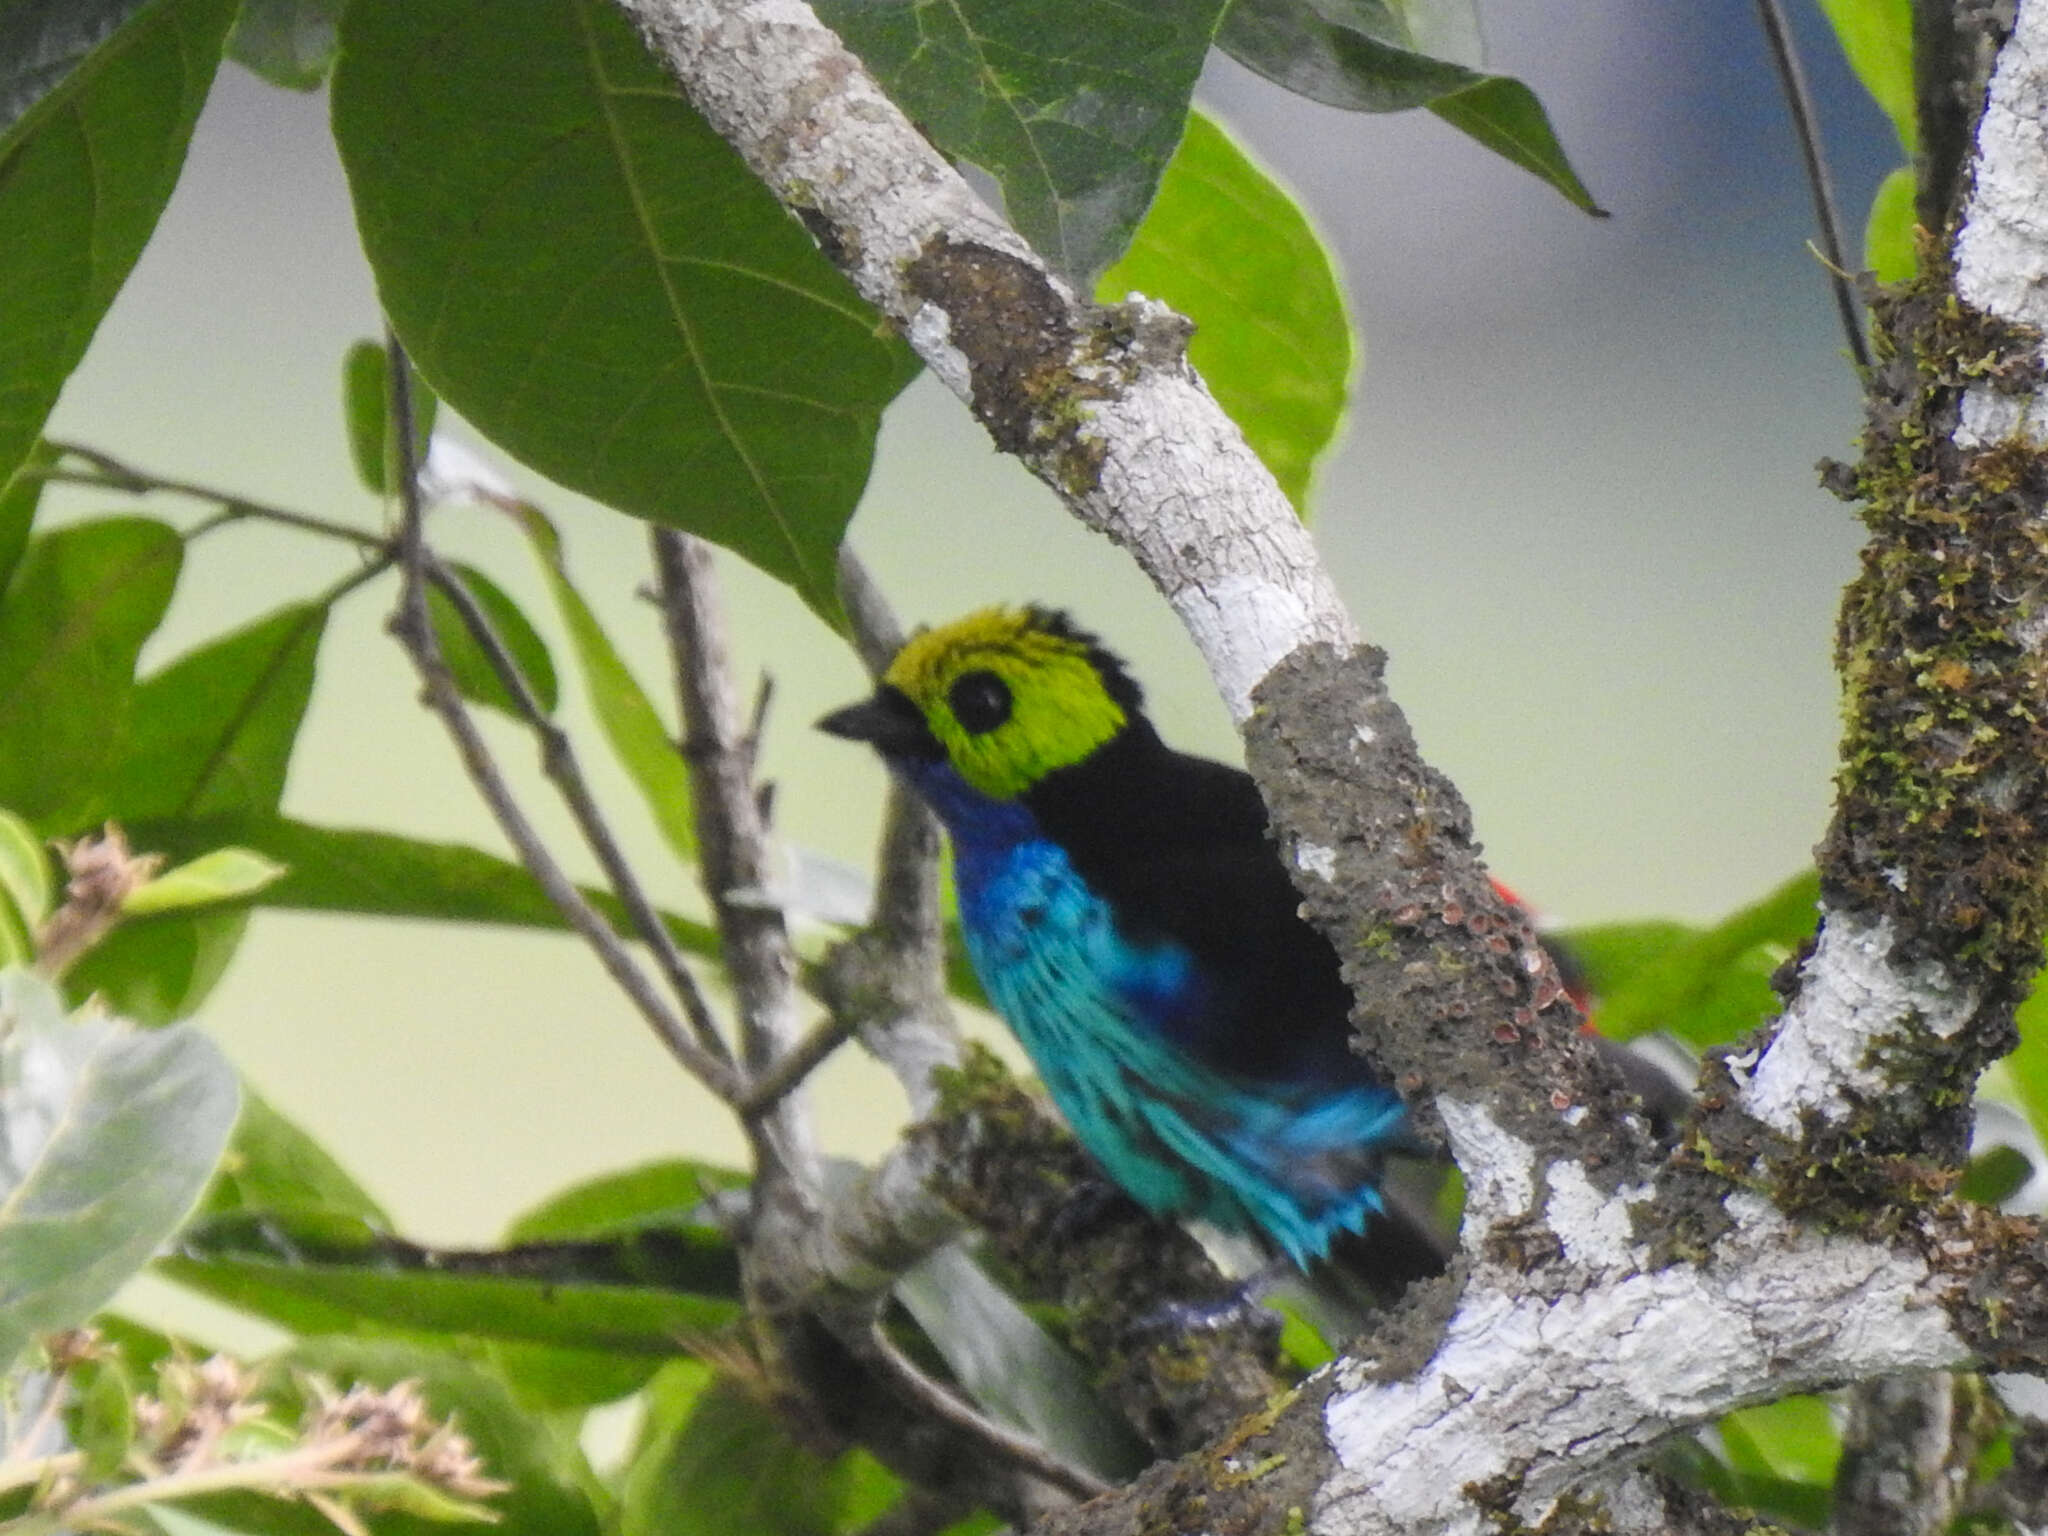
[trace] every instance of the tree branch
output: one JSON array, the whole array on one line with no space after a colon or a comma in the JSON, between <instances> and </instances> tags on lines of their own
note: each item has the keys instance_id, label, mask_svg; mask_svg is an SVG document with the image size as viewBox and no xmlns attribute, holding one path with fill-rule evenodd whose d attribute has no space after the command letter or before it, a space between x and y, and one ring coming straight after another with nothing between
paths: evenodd
<instances>
[{"instance_id":1,"label":"tree branch","mask_svg":"<svg viewBox=\"0 0 2048 1536\"><path fill-rule=\"evenodd\" d=\"M701 877L721 936L721 952L737 1001L741 1058L749 1077L758 1080L798 1045L794 1003L795 963L783 912L775 896L772 852L753 778L754 759L733 685L726 626L708 545L690 535L659 527L650 534L664 624L673 658L683 734L682 751L690 773L698 833ZM767 1198L792 1198L808 1210L822 1184L812 1129L800 1096L787 1092L753 1098L746 1124L764 1158L756 1193Z\"/></svg>"}]
</instances>

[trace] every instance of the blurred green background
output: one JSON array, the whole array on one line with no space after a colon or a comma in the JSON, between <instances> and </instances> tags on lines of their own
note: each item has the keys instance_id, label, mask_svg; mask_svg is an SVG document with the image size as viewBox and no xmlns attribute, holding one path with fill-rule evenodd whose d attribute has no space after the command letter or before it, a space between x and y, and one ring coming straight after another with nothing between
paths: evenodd
<instances>
[{"instance_id":1,"label":"blurred green background","mask_svg":"<svg viewBox=\"0 0 2048 1536\"><path fill-rule=\"evenodd\" d=\"M1803 864L1827 814L1836 714L1829 654L1835 599L1860 542L1852 513L1816 488L1814 460L1851 451L1858 399L1817 261L1797 154L1748 9L1517 0L1488 8L1493 64L1530 82L1610 219L1597 222L1428 116L1355 117L1284 96L1228 62L1213 66L1201 97L1303 199L1335 248L1363 335L1364 368L1349 436L1323 469L1314 499L1316 534L1367 635L1392 653L1392 683L1429 754L1469 796L1494 867L1553 921L1713 916L1759 895ZM679 1075L576 943L560 936L264 912L202 1019L265 1094L333 1148L415 1238L444 1244L488 1241L510 1214L576 1176L664 1154L736 1157L739 1143L709 1100ZM175 200L50 427L143 465L330 516L375 520L350 471L338 403L341 353L380 322L319 98L280 93L231 66L221 72ZM1131 658L1169 738L1225 757L1236 752L1226 719L1176 621L1117 551L1077 527L934 383L923 379L894 407L854 538L906 618L933 621L995 599L1064 604ZM393 590L388 577L336 613L285 803L290 815L502 847L382 626ZM788 838L851 862L867 857L883 785L869 755L815 735L809 722L865 688L852 657L788 592L728 561L740 658L777 683L765 765ZM346 573L347 556L273 529L245 525L196 548L153 661ZM645 577L645 530L505 466L563 525L572 571L658 697L669 698L652 611L633 594ZM1896 150L1815 16L1800 17L1853 230ZM891 1080L850 1050L819 1076L813 1097L835 1150L873 1152L901 1116ZM524 546L493 514L465 509L441 517L438 536L543 617L549 611ZM625 787L594 749L591 763L658 896L685 908L694 900ZM565 849L567 823L540 796L530 746L497 719L485 722ZM108 499L59 488L48 503L58 517L110 511Z\"/></svg>"}]
</instances>

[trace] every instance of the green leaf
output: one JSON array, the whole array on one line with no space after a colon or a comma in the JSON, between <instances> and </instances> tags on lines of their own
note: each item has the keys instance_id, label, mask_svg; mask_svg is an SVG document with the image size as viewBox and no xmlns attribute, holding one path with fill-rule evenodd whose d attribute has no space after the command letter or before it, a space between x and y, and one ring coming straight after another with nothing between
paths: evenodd
<instances>
[{"instance_id":1,"label":"green leaf","mask_svg":"<svg viewBox=\"0 0 2048 1536\"><path fill-rule=\"evenodd\" d=\"M375 341L359 340L345 354L343 370L344 414L352 460L361 483L375 496L396 496L400 479L397 451L388 427L396 412L391 390L391 371L387 349ZM439 399L409 363L415 445L421 458L432 435Z\"/></svg>"},{"instance_id":2,"label":"green leaf","mask_svg":"<svg viewBox=\"0 0 2048 1536\"><path fill-rule=\"evenodd\" d=\"M1958 1197L1978 1204L1997 1206L2017 1193L2033 1177L2033 1165L2026 1155L2010 1145L1999 1145L1970 1160L1957 1187Z\"/></svg>"},{"instance_id":3,"label":"green leaf","mask_svg":"<svg viewBox=\"0 0 2048 1536\"><path fill-rule=\"evenodd\" d=\"M1831 1487L1842 1450L1829 1404L1822 1396L1801 1395L1729 1414L1722 1422L1724 1443L1728 1446L1731 1464L1743 1471ZM1727 1429L1732 1423L1739 1432L1731 1442Z\"/></svg>"},{"instance_id":4,"label":"green leaf","mask_svg":"<svg viewBox=\"0 0 2048 1536\"><path fill-rule=\"evenodd\" d=\"M41 472L54 464L60 456L47 442L39 440L32 445L26 458L0 486L0 593L4 593L26 546L47 480Z\"/></svg>"},{"instance_id":5,"label":"green leaf","mask_svg":"<svg viewBox=\"0 0 2048 1536\"><path fill-rule=\"evenodd\" d=\"M1917 152L1918 128L1913 69L1913 0L1819 0L1855 74L1893 123L1902 148L1909 158Z\"/></svg>"},{"instance_id":6,"label":"green leaf","mask_svg":"<svg viewBox=\"0 0 2048 1536\"><path fill-rule=\"evenodd\" d=\"M118 926L66 973L66 992L77 1002L96 995L120 1013L146 1025L163 1025L191 1017L224 975L248 926L247 909L230 908L143 919Z\"/></svg>"},{"instance_id":7,"label":"green leaf","mask_svg":"<svg viewBox=\"0 0 2048 1536\"><path fill-rule=\"evenodd\" d=\"M247 849L225 848L173 868L139 886L121 903L124 916L133 917L166 914L197 906L207 906L248 898L280 878L285 872L284 867Z\"/></svg>"},{"instance_id":8,"label":"green leaf","mask_svg":"<svg viewBox=\"0 0 2048 1536\"><path fill-rule=\"evenodd\" d=\"M240 1116L232 1139L200 1209L209 1216L248 1210L319 1212L353 1218L375 1227L388 1228L390 1221L380 1206L318 1142L244 1082Z\"/></svg>"},{"instance_id":9,"label":"green leaf","mask_svg":"<svg viewBox=\"0 0 2048 1536\"><path fill-rule=\"evenodd\" d=\"M110 1016L66 1020L54 990L28 972L0 972L0 1123L5 1127L9 1157L0 1170L0 1361L13 1361L32 1337L72 1326L94 1313L176 1228L192 1209L221 1155L235 1118L237 1090L233 1071L206 1037L182 1027L148 1034Z\"/></svg>"},{"instance_id":10,"label":"green leaf","mask_svg":"<svg viewBox=\"0 0 2048 1536\"><path fill-rule=\"evenodd\" d=\"M12 813L0 809L0 969L33 960L35 931L51 909L52 897L49 850L26 823Z\"/></svg>"},{"instance_id":11,"label":"green leaf","mask_svg":"<svg viewBox=\"0 0 2048 1536\"><path fill-rule=\"evenodd\" d=\"M645 1231L601 1241L517 1245L506 1249L459 1252L421 1248L357 1220L331 1213L246 1210L205 1217L190 1226L156 1268L170 1278L302 1333L403 1331L444 1333L623 1354L666 1357L682 1351L687 1341L727 1328L740 1316L737 1263L729 1237L700 1224Z\"/></svg>"},{"instance_id":12,"label":"green leaf","mask_svg":"<svg viewBox=\"0 0 2048 1536\"><path fill-rule=\"evenodd\" d=\"M335 58L337 25L343 0L242 0L238 17L225 45L227 56L275 86L311 92L325 83Z\"/></svg>"},{"instance_id":13,"label":"green leaf","mask_svg":"<svg viewBox=\"0 0 2048 1536\"><path fill-rule=\"evenodd\" d=\"M134 1386L119 1356L104 1355L84 1361L74 1368L67 1383L71 1394L63 1420L72 1445L84 1455L83 1478L91 1483L114 1477L135 1440Z\"/></svg>"},{"instance_id":14,"label":"green leaf","mask_svg":"<svg viewBox=\"0 0 2048 1536\"><path fill-rule=\"evenodd\" d=\"M234 10L233 0L162 0L152 5L111 0L18 0L0 12L0 224L9 234L0 244L0 475L20 464L149 236L178 176L192 129L211 82Z\"/></svg>"},{"instance_id":15,"label":"green leaf","mask_svg":"<svg viewBox=\"0 0 2048 1536\"><path fill-rule=\"evenodd\" d=\"M545 516L533 507L521 507L513 514L530 540L572 645L591 706L610 747L638 789L661 834L678 859L687 863L697 856L691 781L675 740L649 698L612 643L590 607L568 577L559 533Z\"/></svg>"},{"instance_id":16,"label":"green leaf","mask_svg":"<svg viewBox=\"0 0 2048 1536\"><path fill-rule=\"evenodd\" d=\"M183 655L136 687L127 747L106 791L109 813L130 824L167 817L191 818L274 810L281 799L292 750L309 700L328 609L324 602L289 605Z\"/></svg>"},{"instance_id":17,"label":"green leaf","mask_svg":"<svg viewBox=\"0 0 2048 1536\"><path fill-rule=\"evenodd\" d=\"M1297 204L1210 119L1196 112L1125 257L1104 274L1096 289L1098 300L1111 304L1133 290L1162 300L1197 322L1188 354L1216 398L1242 430L1298 509L1305 509L1313 464L1333 441L1343 417L1355 364L1353 329L1327 251Z\"/></svg>"},{"instance_id":18,"label":"green leaf","mask_svg":"<svg viewBox=\"0 0 2048 1536\"><path fill-rule=\"evenodd\" d=\"M1298 95L1352 111L1387 112L1427 106L1455 128L1541 178L1585 212L1602 213L1571 167L1539 102L1528 88L1510 77L1484 74L1464 64L1428 55L1402 18L1376 0L1234 0L1217 35L1218 46L1251 69Z\"/></svg>"},{"instance_id":19,"label":"green leaf","mask_svg":"<svg viewBox=\"0 0 2048 1536\"><path fill-rule=\"evenodd\" d=\"M1462 88L1436 96L1427 104L1431 112L1493 152L1544 181L1585 212L1602 218L1607 216L1573 170L1538 98L1528 86L1510 77L1491 75L1476 78Z\"/></svg>"},{"instance_id":20,"label":"green leaf","mask_svg":"<svg viewBox=\"0 0 2048 1536\"><path fill-rule=\"evenodd\" d=\"M286 867L286 875L256 896L258 906L561 929L567 926L530 872L506 859L468 846L411 839L381 832L321 827L280 817L231 816L194 821L140 824L129 829L136 846L183 858L228 843L250 848ZM664 913L666 924L683 949L711 957L720 953L716 932L706 924ZM583 892L622 934L630 931L619 905L609 894L587 889Z\"/></svg>"},{"instance_id":21,"label":"green leaf","mask_svg":"<svg viewBox=\"0 0 2048 1536\"><path fill-rule=\"evenodd\" d=\"M1864 264L1882 283L1900 283L1910 280L1918 270L1916 191L1916 176L1911 166L1902 166L1890 172L1875 193L1866 226L1864 242Z\"/></svg>"},{"instance_id":22,"label":"green leaf","mask_svg":"<svg viewBox=\"0 0 2048 1536\"><path fill-rule=\"evenodd\" d=\"M1597 1021L1603 1033L1622 1041L1652 1030L1665 1030L1698 1048L1731 1040L1777 1013L1781 1004L1769 984L1771 974L1814 933L1818 895L1817 877L1809 871L1791 880L1763 900L1702 931L1672 934L1661 925L1630 924L1619 930L1594 928L1564 934L1567 947L1589 958L1626 951L1630 944L1642 944L1654 955L1630 966L1624 978L1607 991L1597 961L1588 967L1595 985Z\"/></svg>"},{"instance_id":23,"label":"green leaf","mask_svg":"<svg viewBox=\"0 0 2048 1536\"><path fill-rule=\"evenodd\" d=\"M873 70L889 94L943 152L985 168L1000 183L1010 221L1048 262L1082 289L1123 252L1154 194L1181 133L1193 88L1223 10L1225 0L1158 0L1139 6L1084 0L1061 4L966 0L947 6L868 0L821 0L817 12Z\"/></svg>"},{"instance_id":24,"label":"green leaf","mask_svg":"<svg viewBox=\"0 0 2048 1536\"><path fill-rule=\"evenodd\" d=\"M1583 975L1588 990L1596 999L1622 992L1641 974L1705 932L1696 926L1671 920L1654 919L1599 925L1546 936Z\"/></svg>"},{"instance_id":25,"label":"green leaf","mask_svg":"<svg viewBox=\"0 0 2048 1536\"><path fill-rule=\"evenodd\" d=\"M701 1367L678 1365L666 1368L650 1387L648 1417L627 1468L619 1515L619 1536L828 1536L862 1527L889 1506L902 1487L861 1450L827 1458L795 1441L784 1419L742 1384L729 1378L706 1381Z\"/></svg>"},{"instance_id":26,"label":"green leaf","mask_svg":"<svg viewBox=\"0 0 2048 1536\"><path fill-rule=\"evenodd\" d=\"M505 1379L522 1405L542 1411L579 1410L617 1401L641 1389L665 1365L660 1355L562 1347L501 1340L468 1340L468 1347Z\"/></svg>"},{"instance_id":27,"label":"green leaf","mask_svg":"<svg viewBox=\"0 0 2048 1536\"><path fill-rule=\"evenodd\" d=\"M465 418L512 454L558 481L636 516L698 532L794 586L819 613L837 621L835 550L868 476L880 412L915 372L916 363L762 185L689 108L616 7L602 0L533 0L490 6L467 0L359 0L347 7L332 97L335 130L382 302L421 371Z\"/></svg>"},{"instance_id":28,"label":"green leaf","mask_svg":"<svg viewBox=\"0 0 2048 1536\"><path fill-rule=\"evenodd\" d=\"M548 648L516 603L483 573L467 565L452 564L450 570L464 585L515 663L543 711L551 714L559 703L558 681ZM428 587L427 606L443 655L460 693L473 703L499 711L519 721L526 718L452 601L438 586Z\"/></svg>"},{"instance_id":29,"label":"green leaf","mask_svg":"<svg viewBox=\"0 0 2048 1536\"><path fill-rule=\"evenodd\" d=\"M1832 1487L1841 1449L1827 1402L1820 1397L1802 1396L1726 1415L1717 1431L1733 1475L1727 1494L1731 1502L1817 1529L1827 1528L1832 1507Z\"/></svg>"},{"instance_id":30,"label":"green leaf","mask_svg":"<svg viewBox=\"0 0 2048 1536\"><path fill-rule=\"evenodd\" d=\"M2037 986L2017 1008L2015 1021L2019 1034L2019 1044L2002 1064L2009 1073L2021 1108L2037 1136L2048 1142L2048 987Z\"/></svg>"},{"instance_id":31,"label":"green leaf","mask_svg":"<svg viewBox=\"0 0 2048 1536\"><path fill-rule=\"evenodd\" d=\"M626 1234L649 1227L693 1223L707 1193L746 1187L748 1176L740 1171L691 1160L665 1160L589 1179L563 1189L513 1220L504 1235L507 1243L600 1238Z\"/></svg>"},{"instance_id":32,"label":"green leaf","mask_svg":"<svg viewBox=\"0 0 2048 1536\"><path fill-rule=\"evenodd\" d=\"M183 543L169 526L143 518L112 518L71 525L32 540L0 604L0 801L44 831L75 831L74 818L91 814L90 788L115 757L128 722L136 658L168 606L181 562Z\"/></svg>"}]
</instances>

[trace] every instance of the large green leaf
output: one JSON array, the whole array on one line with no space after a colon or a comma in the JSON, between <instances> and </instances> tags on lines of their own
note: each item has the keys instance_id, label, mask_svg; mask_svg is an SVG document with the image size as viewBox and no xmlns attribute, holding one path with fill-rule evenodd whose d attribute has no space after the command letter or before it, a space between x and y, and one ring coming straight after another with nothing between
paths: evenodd
<instances>
[{"instance_id":1,"label":"large green leaf","mask_svg":"<svg viewBox=\"0 0 2048 1536\"><path fill-rule=\"evenodd\" d=\"M31 963L34 958L34 935L52 907L51 851L24 821L5 809L0 809L0 970L12 965Z\"/></svg>"},{"instance_id":2,"label":"large green leaf","mask_svg":"<svg viewBox=\"0 0 2048 1536\"><path fill-rule=\"evenodd\" d=\"M182 1028L147 1034L114 1017L67 1019L53 988L23 970L0 973L0 1116L7 1156L0 1160L0 1363L14 1360L31 1337L81 1323L141 1266L192 1209L221 1155L235 1119L237 1088L232 1068L204 1036Z\"/></svg>"},{"instance_id":3,"label":"large green leaf","mask_svg":"<svg viewBox=\"0 0 2048 1536\"><path fill-rule=\"evenodd\" d=\"M128 1017L148 1025L169 1024L192 1016L224 975L246 932L249 914L245 908L233 907L143 919L119 925L65 974L65 990L75 1001L97 996Z\"/></svg>"},{"instance_id":4,"label":"large green leaf","mask_svg":"<svg viewBox=\"0 0 2048 1536\"><path fill-rule=\"evenodd\" d=\"M699 1220L695 1214L709 1192L743 1188L748 1176L736 1170L689 1160L665 1160L595 1177L565 1188L518 1217L508 1227L505 1240L512 1244L551 1240L576 1240L621 1235L652 1226L670 1226Z\"/></svg>"},{"instance_id":5,"label":"large green leaf","mask_svg":"<svg viewBox=\"0 0 2048 1536\"><path fill-rule=\"evenodd\" d=\"M267 907L474 922L557 929L567 925L531 874L513 862L475 848L358 829L326 828L277 816L231 816L204 820L149 823L130 828L136 846L183 858L230 844L254 850L287 867L287 874L255 895L255 903ZM666 924L682 947L698 954L718 954L717 933L706 924L665 913ZM608 894L583 892L622 933L627 931L619 905Z\"/></svg>"},{"instance_id":6,"label":"large green leaf","mask_svg":"<svg viewBox=\"0 0 2048 1536\"><path fill-rule=\"evenodd\" d=\"M110 768L93 814L113 816L132 829L168 819L184 824L222 816L269 816L282 796L291 754L307 706L328 609L324 602L288 606L182 656L134 688L124 753ZM99 991L138 1020L157 1024L190 1016L226 971L246 928L246 911L208 906L197 910L160 910L124 923L96 947L66 979L74 997ZM203 846L167 846L144 838L137 848L210 864L185 866L188 886L195 873L212 872L203 890L217 901L251 897L275 876L247 853L228 854L231 837Z\"/></svg>"},{"instance_id":7,"label":"large green leaf","mask_svg":"<svg viewBox=\"0 0 2048 1536\"><path fill-rule=\"evenodd\" d=\"M1334 439L1344 413L1354 367L1353 331L1328 253L1300 209L1216 124L1196 112L1127 255L1102 276L1096 295L1109 303L1134 290L1162 300L1197 322L1188 354L1219 402L1237 423L1298 509L1305 509L1312 465Z\"/></svg>"},{"instance_id":8,"label":"large green leaf","mask_svg":"<svg viewBox=\"0 0 2048 1536\"><path fill-rule=\"evenodd\" d=\"M1234 0L1217 35L1218 46L1256 72L1298 95L1354 111L1381 112L1427 107L1462 132L1545 181L1581 209L1602 212L1572 168L1539 101L1523 83L1423 51L1429 33L1418 35L1403 16L1376 0Z\"/></svg>"},{"instance_id":9,"label":"large green leaf","mask_svg":"<svg viewBox=\"0 0 2048 1536\"><path fill-rule=\"evenodd\" d=\"M241 1113L231 1141L200 1208L209 1215L252 1210L314 1211L354 1218L375 1227L388 1228L389 1220L375 1200L317 1141L244 1082L242 1086Z\"/></svg>"},{"instance_id":10,"label":"large green leaf","mask_svg":"<svg viewBox=\"0 0 2048 1536\"><path fill-rule=\"evenodd\" d=\"M648 1416L627 1471L619 1515L619 1536L828 1536L859 1529L880 1515L899 1494L902 1486L861 1450L829 1458L797 1442L784 1418L745 1384L725 1377L706 1381L701 1366L681 1364L664 1369L650 1390Z\"/></svg>"},{"instance_id":11,"label":"large green leaf","mask_svg":"<svg viewBox=\"0 0 2048 1536\"><path fill-rule=\"evenodd\" d=\"M358 0L345 11L332 111L365 245L385 308L423 374L463 416L514 455L561 482L638 516L684 528L727 546L798 589L818 612L836 618L835 550L868 475L880 411L914 373L914 360L726 145L689 108L614 5L598 0Z\"/></svg>"},{"instance_id":12,"label":"large green leaf","mask_svg":"<svg viewBox=\"0 0 2048 1536\"><path fill-rule=\"evenodd\" d=\"M816 11L868 64L894 99L942 151L985 168L1000 182L1009 219L1047 261L1083 289L1124 251L1178 142L1192 91L1226 0L1160 0L1137 6L1106 0L961 0L943 7L906 0L820 0Z\"/></svg>"},{"instance_id":13,"label":"large green leaf","mask_svg":"<svg viewBox=\"0 0 2048 1536\"><path fill-rule=\"evenodd\" d=\"M292 749L311 694L317 654L329 610L324 603L290 605L186 654L140 683L135 690L126 750L111 776L105 802L108 813L126 822L273 811L281 799Z\"/></svg>"},{"instance_id":14,"label":"large green leaf","mask_svg":"<svg viewBox=\"0 0 2048 1536\"><path fill-rule=\"evenodd\" d=\"M26 546L46 481L40 471L57 461L58 453L47 443L40 440L33 445L24 461L0 486L0 594L4 592Z\"/></svg>"},{"instance_id":15,"label":"large green leaf","mask_svg":"<svg viewBox=\"0 0 2048 1536\"><path fill-rule=\"evenodd\" d=\"M1893 124L1903 149L1910 158L1918 149L1918 130L1913 64L1913 0L1819 0L1856 75Z\"/></svg>"},{"instance_id":16,"label":"large green leaf","mask_svg":"<svg viewBox=\"0 0 2048 1536\"><path fill-rule=\"evenodd\" d=\"M680 860L690 862L696 855L692 784L675 739L584 598L568 577L560 534L537 508L520 507L514 515L529 538L571 643L595 717L615 755L641 793L648 810L665 841Z\"/></svg>"},{"instance_id":17,"label":"large green leaf","mask_svg":"<svg viewBox=\"0 0 2048 1536\"><path fill-rule=\"evenodd\" d=\"M242 0L238 17L225 45L227 56L273 84L290 89L312 92L325 83L334 61L342 0Z\"/></svg>"},{"instance_id":18,"label":"large green leaf","mask_svg":"<svg viewBox=\"0 0 2048 1536\"><path fill-rule=\"evenodd\" d=\"M1817 921L1818 878L1810 872L1794 878L1757 903L1702 931L1665 924L1625 924L1566 932L1565 945L1585 962L1596 999L1596 1018L1602 1032L1622 1041L1649 1030L1666 1030L1698 1048L1732 1040L1776 1013L1781 1005L1770 984L1771 973L1813 933Z\"/></svg>"},{"instance_id":19,"label":"large green leaf","mask_svg":"<svg viewBox=\"0 0 2048 1536\"><path fill-rule=\"evenodd\" d=\"M72 832L74 817L92 814L92 788L117 752L127 727L136 658L169 604L184 548L173 529L143 518L114 518L77 524L32 539L0 603L0 802L47 832Z\"/></svg>"},{"instance_id":20,"label":"large green leaf","mask_svg":"<svg viewBox=\"0 0 2048 1536\"><path fill-rule=\"evenodd\" d=\"M234 0L159 0L144 5L110 0L17 0L0 10L0 226L7 234L0 242L0 476L21 462L150 234L173 187L235 10Z\"/></svg>"},{"instance_id":21,"label":"large green leaf","mask_svg":"<svg viewBox=\"0 0 2048 1536\"><path fill-rule=\"evenodd\" d=\"M424 1249L343 1214L314 1211L240 1210L193 1222L157 1268L177 1281L301 1332L435 1332L630 1354L665 1356L684 1351L687 1341L723 1329L739 1317L737 1264L730 1239L715 1228L698 1225L648 1229L612 1239L517 1245L506 1249L463 1252Z\"/></svg>"}]
</instances>

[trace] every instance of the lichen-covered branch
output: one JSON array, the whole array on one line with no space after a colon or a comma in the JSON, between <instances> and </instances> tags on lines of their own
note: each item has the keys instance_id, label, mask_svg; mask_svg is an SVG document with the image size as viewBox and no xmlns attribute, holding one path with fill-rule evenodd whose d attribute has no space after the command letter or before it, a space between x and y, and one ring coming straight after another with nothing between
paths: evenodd
<instances>
[{"instance_id":1,"label":"lichen-covered branch","mask_svg":"<svg viewBox=\"0 0 2048 1536\"><path fill-rule=\"evenodd\" d=\"M1976 1075L2014 1043L2013 1012L2039 965L2048 909L2048 639L2035 595L2048 588L2048 554L2038 533L2048 497L2048 458L2029 424L2040 421L2048 276L2048 157L2038 129L2048 94L2048 6L2028 0L1996 64L1955 255L1929 241L1918 280L1876 304L1880 363L1871 380L1862 461L1830 470L1831 484L1860 503L1872 537L1843 606L1837 649L1849 706L1836 816L1820 852L1825 912L1819 946L1801 968L1799 989L1769 1047L1732 1063L1744 1108L1783 1135L1812 1143L1820 1157L1908 1155L1954 1165L1963 1154Z\"/></svg>"}]
</instances>

